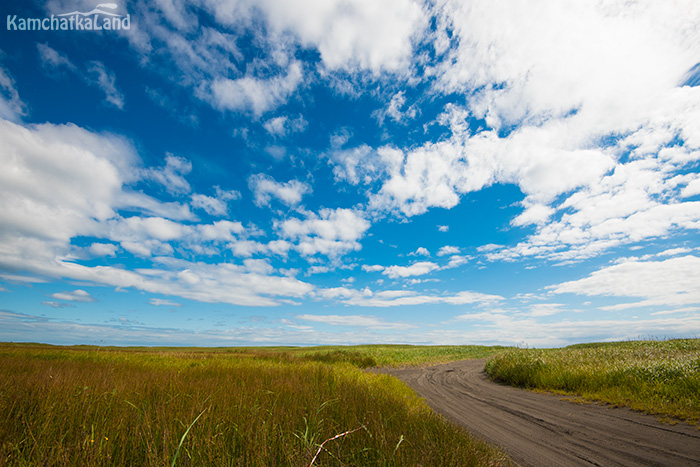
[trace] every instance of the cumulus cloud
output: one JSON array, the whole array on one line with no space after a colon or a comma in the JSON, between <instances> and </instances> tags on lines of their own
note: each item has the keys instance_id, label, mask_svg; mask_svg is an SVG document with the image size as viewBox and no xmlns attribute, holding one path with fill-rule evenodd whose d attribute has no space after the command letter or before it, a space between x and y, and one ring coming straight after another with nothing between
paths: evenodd
<instances>
[{"instance_id":1,"label":"cumulus cloud","mask_svg":"<svg viewBox=\"0 0 700 467\"><path fill-rule=\"evenodd\" d=\"M271 177L264 174L256 174L249 177L249 186L253 192L254 196L254 201L257 206L269 206L272 198L275 198L284 204L291 207L299 204L304 194L311 193L311 188L308 184L295 180L284 183L280 183L276 181Z\"/></svg>"},{"instance_id":2,"label":"cumulus cloud","mask_svg":"<svg viewBox=\"0 0 700 467\"><path fill-rule=\"evenodd\" d=\"M381 127L388 117L396 123L405 124L416 117L418 111L414 104L405 109L404 110L406 100L404 91L399 91L392 97L386 108L377 111L373 114Z\"/></svg>"},{"instance_id":3,"label":"cumulus cloud","mask_svg":"<svg viewBox=\"0 0 700 467\"><path fill-rule=\"evenodd\" d=\"M295 218L288 219L279 224L279 228L281 235L296 242L295 248L303 255L310 256L319 253L333 258L338 257L350 251L360 250L361 246L358 241L362 238L371 225L362 213L351 209L339 208L337 209L321 209L318 214L308 213L306 219L302 220Z\"/></svg>"},{"instance_id":4,"label":"cumulus cloud","mask_svg":"<svg viewBox=\"0 0 700 467\"><path fill-rule=\"evenodd\" d=\"M228 201L240 199L240 192L233 190L227 191L220 189L217 185L216 190L216 196L213 197L201 194L193 194L191 197L191 206L197 209L201 209L211 215L222 216L226 216L228 212Z\"/></svg>"},{"instance_id":5,"label":"cumulus cloud","mask_svg":"<svg viewBox=\"0 0 700 467\"><path fill-rule=\"evenodd\" d=\"M555 294L571 293L590 296L609 296L641 299L634 302L629 302L603 307L608 310L621 310L631 308L664 306L671 307L700 304L700 257L689 255L658 261L641 261L634 259L600 269L584 278L547 287Z\"/></svg>"},{"instance_id":6,"label":"cumulus cloud","mask_svg":"<svg viewBox=\"0 0 700 467\"><path fill-rule=\"evenodd\" d=\"M215 18L222 24L235 25L251 17L255 9L261 11L271 30L272 41L289 31L303 47L315 47L319 52L325 67L331 70L368 70L375 73L384 71L397 72L403 71L410 63L414 41L420 39L428 25L428 19L420 4L412 0L388 0L380 3L364 1L331 0L320 3L309 0L292 3L278 0L253 1L231 3L210 1L206 6L214 11Z\"/></svg>"},{"instance_id":7,"label":"cumulus cloud","mask_svg":"<svg viewBox=\"0 0 700 467\"><path fill-rule=\"evenodd\" d=\"M570 9L546 2L514 8L497 8L487 0L466 3L446 0L438 3L436 40L444 37L443 58L432 70L437 78L433 85L436 93L469 95L464 105L447 105L437 122L451 130L448 137L397 151L396 163L362 175L370 181L381 181L380 189L369 195L369 208L374 211L409 216L420 215L433 208L453 208L464 195L498 183L517 185L524 195L521 212L510 220L513 227L534 226L534 234L517 246L488 256L491 260L509 260L529 256L565 261L584 259L623 244L660 237L677 230L696 231L700 224L693 198L697 193L694 169L700 154L700 88L680 84L697 61L698 32L690 26L700 18L700 8L687 2L674 8L663 8L658 4L639 4L631 13L617 4L601 5L575 1ZM336 177L356 184L364 179L350 169L376 159L377 150L366 148L358 155L336 159ZM470 123L477 119L483 127L476 129ZM688 13L682 17L674 13L679 8Z\"/></svg>"},{"instance_id":8,"label":"cumulus cloud","mask_svg":"<svg viewBox=\"0 0 700 467\"><path fill-rule=\"evenodd\" d=\"M96 243L98 242L90 244L89 251L92 255L99 257L111 256L115 256L117 251L119 247L117 245L110 243Z\"/></svg>"},{"instance_id":9,"label":"cumulus cloud","mask_svg":"<svg viewBox=\"0 0 700 467\"><path fill-rule=\"evenodd\" d=\"M67 279L181 297L194 300L256 306L274 306L289 298L303 297L314 287L290 276L280 276L268 268L263 270L258 263L240 265L221 263L209 264L176 260L173 245L196 254L216 254L229 245L238 242L246 231L240 222L220 221L209 224L185 224L177 220L195 220L188 211L128 189L127 185L145 177L170 187L170 191L182 192L190 190L182 175L190 170L189 161L169 155L164 168L156 169L141 169L139 158L129 141L115 135L94 133L72 125L43 125L23 126L2 120L0 124L0 136L5 150L0 153L0 204L0 269L54 279ZM87 266L75 261L72 254L76 247L71 243L77 236L96 239L86 251L95 257L116 255L119 246L123 251L150 259L155 265L132 271L115 266ZM265 245L265 252L284 251L284 241ZM76 301L81 298L80 292L71 292L53 298ZM122 210L144 210L143 215L122 216ZM154 215L148 215L148 211L173 214L175 219Z\"/></svg>"},{"instance_id":10,"label":"cumulus cloud","mask_svg":"<svg viewBox=\"0 0 700 467\"><path fill-rule=\"evenodd\" d=\"M307 128L308 123L300 114L299 117L295 119L290 119L286 116L279 116L271 119L264 123L263 127L272 135L278 137L283 137L293 133L303 132Z\"/></svg>"},{"instance_id":11,"label":"cumulus cloud","mask_svg":"<svg viewBox=\"0 0 700 467\"><path fill-rule=\"evenodd\" d=\"M395 172L400 169L405 155L398 149L389 147L383 147L375 151L366 144L353 148L331 151L330 158L333 165L333 172L337 181L345 181L353 185L363 184L368 185L378 180L385 178L386 174Z\"/></svg>"},{"instance_id":12,"label":"cumulus cloud","mask_svg":"<svg viewBox=\"0 0 700 467\"><path fill-rule=\"evenodd\" d=\"M409 256L430 256L430 251L423 247L420 247L414 252L409 253Z\"/></svg>"},{"instance_id":13,"label":"cumulus cloud","mask_svg":"<svg viewBox=\"0 0 700 467\"><path fill-rule=\"evenodd\" d=\"M291 63L288 68L285 75L281 75L270 78L261 78L250 76L235 79L223 78L216 78L209 86L209 93L205 97L214 105L222 110L227 110L249 112L258 117L266 112L274 109L283 104L296 89L302 80L302 66L298 63Z\"/></svg>"},{"instance_id":14,"label":"cumulus cloud","mask_svg":"<svg viewBox=\"0 0 700 467\"><path fill-rule=\"evenodd\" d=\"M72 292L65 292L55 293L51 295L51 297L60 300L87 303L96 301L96 299L90 295L87 291L81 289L77 289Z\"/></svg>"},{"instance_id":15,"label":"cumulus cloud","mask_svg":"<svg viewBox=\"0 0 700 467\"><path fill-rule=\"evenodd\" d=\"M399 266L395 265L386 267L381 273L393 279L401 278L424 275L438 269L438 265L432 262L426 261L417 262L409 266Z\"/></svg>"},{"instance_id":16,"label":"cumulus cloud","mask_svg":"<svg viewBox=\"0 0 700 467\"><path fill-rule=\"evenodd\" d=\"M143 177L154 181L160 184L171 194L185 194L190 192L191 188L189 182L184 178L192 169L192 165L187 159L168 153L165 159L165 166L161 168L154 168L146 169L143 173Z\"/></svg>"},{"instance_id":17,"label":"cumulus cloud","mask_svg":"<svg viewBox=\"0 0 700 467\"><path fill-rule=\"evenodd\" d=\"M454 255L460 252L460 248L454 246L446 245L442 247L441 247L436 255L441 256L450 255Z\"/></svg>"}]
</instances>

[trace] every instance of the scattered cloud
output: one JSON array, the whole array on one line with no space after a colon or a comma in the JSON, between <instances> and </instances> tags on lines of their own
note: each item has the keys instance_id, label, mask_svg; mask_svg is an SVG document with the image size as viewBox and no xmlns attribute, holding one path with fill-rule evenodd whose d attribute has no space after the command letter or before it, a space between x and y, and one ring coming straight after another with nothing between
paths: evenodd
<instances>
[{"instance_id":1,"label":"scattered cloud","mask_svg":"<svg viewBox=\"0 0 700 467\"><path fill-rule=\"evenodd\" d=\"M96 243L91 244L89 248L89 252L93 255L97 257L106 257L104 256L114 257L119 248L117 245L110 243Z\"/></svg>"},{"instance_id":2,"label":"scattered cloud","mask_svg":"<svg viewBox=\"0 0 700 467\"><path fill-rule=\"evenodd\" d=\"M178 307L183 306L179 303L170 300L155 298L153 298L149 300L149 304L155 306L163 306Z\"/></svg>"},{"instance_id":3,"label":"scattered cloud","mask_svg":"<svg viewBox=\"0 0 700 467\"><path fill-rule=\"evenodd\" d=\"M54 301L42 301L41 304L45 306L48 306L54 308L60 308L73 307L74 305L67 303L60 302Z\"/></svg>"},{"instance_id":4,"label":"scattered cloud","mask_svg":"<svg viewBox=\"0 0 700 467\"><path fill-rule=\"evenodd\" d=\"M57 51L45 43L38 43L36 44L40 59L44 67L51 69L61 69L62 67L74 73L78 73L78 69L65 54Z\"/></svg>"},{"instance_id":5,"label":"scattered cloud","mask_svg":"<svg viewBox=\"0 0 700 467\"><path fill-rule=\"evenodd\" d=\"M608 296L640 299L639 301L622 303L603 307L603 309L614 311L632 308L665 306L675 307L700 304L700 257L688 255L659 261L645 261L631 260L603 268L582 279L566 282L548 287L551 292L557 294L571 293L590 296Z\"/></svg>"},{"instance_id":6,"label":"scattered cloud","mask_svg":"<svg viewBox=\"0 0 700 467\"><path fill-rule=\"evenodd\" d=\"M272 198L275 198L284 204L291 207L299 204L304 195L311 192L311 188L308 184L295 180L284 183L279 183L269 176L262 174L256 174L249 177L249 186L253 192L254 196L254 201L257 206L270 206Z\"/></svg>"},{"instance_id":7,"label":"scattered cloud","mask_svg":"<svg viewBox=\"0 0 700 467\"><path fill-rule=\"evenodd\" d=\"M249 112L258 117L267 112L275 109L284 103L297 88L302 80L302 66L295 62L289 65L285 75L280 75L270 78L258 78L250 76L235 79L223 78L218 78L211 82L207 91L203 96L219 109L242 112Z\"/></svg>"},{"instance_id":8,"label":"scattered cloud","mask_svg":"<svg viewBox=\"0 0 700 467\"><path fill-rule=\"evenodd\" d=\"M290 134L302 132L306 129L308 123L301 114L297 119L290 119L286 116L280 116L272 118L265 122L263 126L267 131L270 134L277 137L284 137Z\"/></svg>"},{"instance_id":9,"label":"scattered cloud","mask_svg":"<svg viewBox=\"0 0 700 467\"><path fill-rule=\"evenodd\" d=\"M430 256L430 252L425 248L424 247L420 247L414 252L409 253L409 256Z\"/></svg>"},{"instance_id":10,"label":"scattered cloud","mask_svg":"<svg viewBox=\"0 0 700 467\"><path fill-rule=\"evenodd\" d=\"M304 321L316 322L327 325L336 326L347 326L364 327L376 329L409 329L417 327L411 324L394 322L387 322L382 319L373 316L359 315L319 315L303 314L295 316L295 318Z\"/></svg>"},{"instance_id":11,"label":"scattered cloud","mask_svg":"<svg viewBox=\"0 0 700 467\"><path fill-rule=\"evenodd\" d=\"M455 255L459 253L460 253L460 248L453 246L447 245L440 248L436 256Z\"/></svg>"},{"instance_id":12,"label":"scattered cloud","mask_svg":"<svg viewBox=\"0 0 700 467\"><path fill-rule=\"evenodd\" d=\"M469 291L464 291L449 295L428 295L408 290L387 290L374 292L368 288L360 290L343 287L335 287L337 288L320 289L316 292L317 296L324 299L337 300L347 305L370 307L385 307L415 305L436 304L440 303L454 305L492 305L505 299L497 295L492 295Z\"/></svg>"},{"instance_id":13,"label":"scattered cloud","mask_svg":"<svg viewBox=\"0 0 700 467\"><path fill-rule=\"evenodd\" d=\"M216 186L216 195L214 197L195 193L191 195L191 206L196 209L201 209L213 216L226 216L228 213L228 201L240 199L240 192L235 190L225 191Z\"/></svg>"},{"instance_id":14,"label":"scattered cloud","mask_svg":"<svg viewBox=\"0 0 700 467\"><path fill-rule=\"evenodd\" d=\"M165 159L165 166L157 169L153 168L144 170L143 174L143 178L153 180L165 188L170 194L185 194L191 192L191 186L184 177L192 171L192 165L187 159L168 153Z\"/></svg>"},{"instance_id":15,"label":"scattered cloud","mask_svg":"<svg viewBox=\"0 0 700 467\"><path fill-rule=\"evenodd\" d=\"M331 257L337 257L351 251L358 251L361 247L359 241L370 227L370 222L364 218L363 213L350 209L339 208L337 209L323 209L317 214L308 212L306 219L302 220L295 218L291 218L280 223L279 229L282 236L297 242L295 247L302 255L309 256L319 253Z\"/></svg>"},{"instance_id":16,"label":"scattered cloud","mask_svg":"<svg viewBox=\"0 0 700 467\"><path fill-rule=\"evenodd\" d=\"M16 88L16 84L14 79L7 69L0 64L0 118L15 122L19 121L22 116L26 115L27 111L27 106L20 98Z\"/></svg>"},{"instance_id":17,"label":"scattered cloud","mask_svg":"<svg viewBox=\"0 0 700 467\"><path fill-rule=\"evenodd\" d=\"M90 82L101 89L105 94L106 101L111 105L123 111L125 103L123 94L116 88L115 82L116 80L114 73L106 68L104 64L98 61L89 62L87 69L88 74L92 76Z\"/></svg>"},{"instance_id":18,"label":"scattered cloud","mask_svg":"<svg viewBox=\"0 0 700 467\"><path fill-rule=\"evenodd\" d=\"M97 300L86 291L81 289L78 289L72 292L65 292L55 293L51 295L51 297L60 300L75 302L80 302L85 303L94 302Z\"/></svg>"},{"instance_id":19,"label":"scattered cloud","mask_svg":"<svg viewBox=\"0 0 700 467\"><path fill-rule=\"evenodd\" d=\"M425 275L440 268L438 265L432 262L426 261L417 262L409 266L399 266L397 265L385 267L382 273L392 279L403 278L407 277Z\"/></svg>"}]
</instances>

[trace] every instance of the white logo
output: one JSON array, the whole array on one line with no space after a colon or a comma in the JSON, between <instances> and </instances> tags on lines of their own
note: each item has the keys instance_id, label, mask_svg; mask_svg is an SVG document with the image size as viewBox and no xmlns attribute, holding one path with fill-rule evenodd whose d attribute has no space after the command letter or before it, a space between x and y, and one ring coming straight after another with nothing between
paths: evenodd
<instances>
[{"instance_id":1,"label":"white logo","mask_svg":"<svg viewBox=\"0 0 700 467\"><path fill-rule=\"evenodd\" d=\"M97 5L94 9L88 12L83 12L77 11L55 15L53 13L50 17L40 18L18 18L17 15L7 15L7 31L13 31L54 30L71 31L75 30L84 31L123 30L129 30L131 26L129 14L121 15L107 10L116 10L119 6L114 3L103 3Z\"/></svg>"}]
</instances>

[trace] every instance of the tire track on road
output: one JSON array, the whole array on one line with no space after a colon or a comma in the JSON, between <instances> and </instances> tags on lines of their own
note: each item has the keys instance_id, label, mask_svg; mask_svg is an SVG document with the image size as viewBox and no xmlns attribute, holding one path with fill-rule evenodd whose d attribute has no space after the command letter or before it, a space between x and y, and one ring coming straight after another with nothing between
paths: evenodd
<instances>
[{"instance_id":1,"label":"tire track on road","mask_svg":"<svg viewBox=\"0 0 700 467\"><path fill-rule=\"evenodd\" d=\"M670 425L661 424L653 417L622 408L615 408L599 404L576 404L561 400L559 396L537 393L496 383L490 380L483 371L485 360L465 360L427 368L382 369L378 371L398 377L423 397L432 408L465 428L474 435L504 449L516 463L526 466L540 467L561 466L700 466L700 430L686 424Z\"/></svg>"}]
</instances>

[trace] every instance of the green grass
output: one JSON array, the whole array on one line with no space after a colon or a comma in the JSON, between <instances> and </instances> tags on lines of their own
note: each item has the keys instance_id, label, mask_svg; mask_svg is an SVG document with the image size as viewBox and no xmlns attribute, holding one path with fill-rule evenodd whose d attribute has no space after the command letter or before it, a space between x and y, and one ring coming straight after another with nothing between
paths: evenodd
<instances>
[{"instance_id":1,"label":"green grass","mask_svg":"<svg viewBox=\"0 0 700 467\"><path fill-rule=\"evenodd\" d=\"M515 386L577 395L587 399L629 407L635 410L684 420L696 424L700 418L700 338L662 341L637 341L576 345L560 349L511 349L490 358L486 365L486 371L492 378Z\"/></svg>"},{"instance_id":2,"label":"green grass","mask_svg":"<svg viewBox=\"0 0 700 467\"><path fill-rule=\"evenodd\" d=\"M416 364L444 361L452 356L480 355L478 348L431 348L392 346L297 348L263 348L169 349L76 347L64 348L47 346L0 344L0 465L17 466L51 465L218 466L307 466L313 461L315 466L421 466L510 465L504 455L433 413L424 402L397 379L360 370L362 366Z\"/></svg>"}]
</instances>

